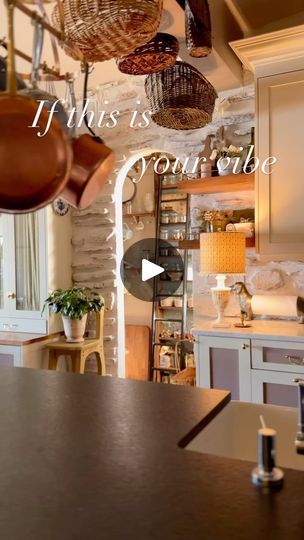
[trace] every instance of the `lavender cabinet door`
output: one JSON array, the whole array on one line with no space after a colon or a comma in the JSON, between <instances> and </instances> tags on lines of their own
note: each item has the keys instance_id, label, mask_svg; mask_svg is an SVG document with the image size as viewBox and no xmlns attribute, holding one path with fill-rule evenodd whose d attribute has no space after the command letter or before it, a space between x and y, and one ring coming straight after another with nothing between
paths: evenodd
<instances>
[{"instance_id":1,"label":"lavender cabinet door","mask_svg":"<svg viewBox=\"0 0 304 540\"><path fill-rule=\"evenodd\" d=\"M231 396L233 400L251 401L251 380L250 357L250 340L246 339L241 339L203 336L199 336L196 349L197 365L197 385L204 388L214 388L227 390L231 392Z\"/></svg>"},{"instance_id":2,"label":"lavender cabinet door","mask_svg":"<svg viewBox=\"0 0 304 540\"><path fill-rule=\"evenodd\" d=\"M252 370L252 401L259 403L261 403L291 407L297 407L297 386L293 381L294 378L304 376L300 373L278 372L262 370Z\"/></svg>"},{"instance_id":3,"label":"lavender cabinet door","mask_svg":"<svg viewBox=\"0 0 304 540\"><path fill-rule=\"evenodd\" d=\"M6 346L0 345L0 368L3 366L10 366L21 367L22 363L21 353L21 349L20 347L12 346Z\"/></svg>"}]
</instances>

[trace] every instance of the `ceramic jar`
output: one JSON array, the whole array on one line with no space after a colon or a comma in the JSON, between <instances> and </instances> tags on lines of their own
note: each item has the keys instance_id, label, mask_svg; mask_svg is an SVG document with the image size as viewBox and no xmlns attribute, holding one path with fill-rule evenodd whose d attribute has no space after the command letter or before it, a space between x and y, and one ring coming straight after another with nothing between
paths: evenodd
<instances>
[{"instance_id":1,"label":"ceramic jar","mask_svg":"<svg viewBox=\"0 0 304 540\"><path fill-rule=\"evenodd\" d=\"M241 172L241 168L242 166L240 162L239 165L238 164L236 171L234 169L235 165L240 161L238 157L222 157L217 161L217 165L218 171L220 176L225 176L233 174L237 174Z\"/></svg>"}]
</instances>

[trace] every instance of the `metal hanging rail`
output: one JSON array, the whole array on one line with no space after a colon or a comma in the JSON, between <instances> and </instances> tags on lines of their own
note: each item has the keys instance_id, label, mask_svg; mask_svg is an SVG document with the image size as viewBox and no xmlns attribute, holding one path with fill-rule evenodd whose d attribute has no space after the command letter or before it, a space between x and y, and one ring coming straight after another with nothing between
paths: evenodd
<instances>
[{"instance_id":1,"label":"metal hanging rail","mask_svg":"<svg viewBox=\"0 0 304 540\"><path fill-rule=\"evenodd\" d=\"M63 75L59 73L55 70L47 66L46 62L42 62L39 67L44 74L48 75L57 80L65 80L66 78L66 74ZM32 64L32 59L30 56L16 48L14 50L15 55L16 55L28 62ZM6 49L8 48L8 44L6 40L4 39L0 39L0 46L4 47Z\"/></svg>"},{"instance_id":2,"label":"metal hanging rail","mask_svg":"<svg viewBox=\"0 0 304 540\"><path fill-rule=\"evenodd\" d=\"M81 62L85 61L81 52L81 51L67 40L64 33L57 30L50 24L46 21L44 17L40 15L35 11L30 9L24 4L16 0L15 0L14 4L17 9L33 20L37 21L47 31L60 41L65 43L79 60ZM45 62L39 66L45 74L50 75L55 79L60 80L65 80L68 74L61 74L55 70L48 67ZM15 54L27 61L32 63L32 58L21 51L15 48ZM1 46L7 47L7 43L3 38L0 42Z\"/></svg>"}]
</instances>

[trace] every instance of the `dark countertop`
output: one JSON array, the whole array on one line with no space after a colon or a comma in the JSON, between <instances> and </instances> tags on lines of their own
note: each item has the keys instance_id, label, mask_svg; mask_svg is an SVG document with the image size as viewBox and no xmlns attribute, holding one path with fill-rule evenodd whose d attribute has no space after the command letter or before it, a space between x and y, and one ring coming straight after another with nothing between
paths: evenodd
<instances>
[{"instance_id":1,"label":"dark countertop","mask_svg":"<svg viewBox=\"0 0 304 540\"><path fill-rule=\"evenodd\" d=\"M185 451L177 443L186 444L229 400L229 394L223 391L205 390L115 379L15 368L0 368L0 537L4 540L186 540L257 540L304 538L304 474L296 471L285 471L285 485L281 492L264 495L251 485L250 478L252 464Z\"/></svg>"}]
</instances>

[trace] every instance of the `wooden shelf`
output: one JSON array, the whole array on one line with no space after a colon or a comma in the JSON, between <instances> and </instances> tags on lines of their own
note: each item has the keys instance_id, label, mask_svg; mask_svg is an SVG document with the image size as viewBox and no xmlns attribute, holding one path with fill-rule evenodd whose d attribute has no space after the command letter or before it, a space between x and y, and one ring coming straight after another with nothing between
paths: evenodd
<instances>
[{"instance_id":1,"label":"wooden shelf","mask_svg":"<svg viewBox=\"0 0 304 540\"><path fill-rule=\"evenodd\" d=\"M179 242L179 249L199 249L200 247L200 241L198 240L182 240L180 241ZM253 238L246 238L246 248L255 247L255 236L251 237Z\"/></svg>"},{"instance_id":2,"label":"wooden shelf","mask_svg":"<svg viewBox=\"0 0 304 540\"><path fill-rule=\"evenodd\" d=\"M175 183L177 184L162 184L161 187L162 190L179 189L180 184L181 182L177 183L179 184Z\"/></svg>"},{"instance_id":3,"label":"wooden shelf","mask_svg":"<svg viewBox=\"0 0 304 540\"><path fill-rule=\"evenodd\" d=\"M170 222L168 223L160 222L160 226L164 228L166 228L168 226L186 226L186 222L174 222L176 223Z\"/></svg>"},{"instance_id":4,"label":"wooden shelf","mask_svg":"<svg viewBox=\"0 0 304 540\"><path fill-rule=\"evenodd\" d=\"M126 214L128 213L123 214L123 218L144 217L152 217L156 214L154 212L150 212L142 213L138 212L140 213L134 213Z\"/></svg>"},{"instance_id":5,"label":"wooden shelf","mask_svg":"<svg viewBox=\"0 0 304 540\"><path fill-rule=\"evenodd\" d=\"M182 240L180 241L179 242L179 249L199 249L200 247L200 241L198 240Z\"/></svg>"},{"instance_id":6,"label":"wooden shelf","mask_svg":"<svg viewBox=\"0 0 304 540\"><path fill-rule=\"evenodd\" d=\"M158 309L162 311L166 310L167 312L167 310L180 311L184 308L180 307L173 306L169 307L158 306ZM193 307L188 307L187 305L187 310L193 310Z\"/></svg>"},{"instance_id":7,"label":"wooden shelf","mask_svg":"<svg viewBox=\"0 0 304 540\"><path fill-rule=\"evenodd\" d=\"M250 174L234 174L225 176L221 176L183 181L179 182L178 188L181 192L191 194L206 194L219 193L243 191L254 191L254 174Z\"/></svg>"}]
</instances>

